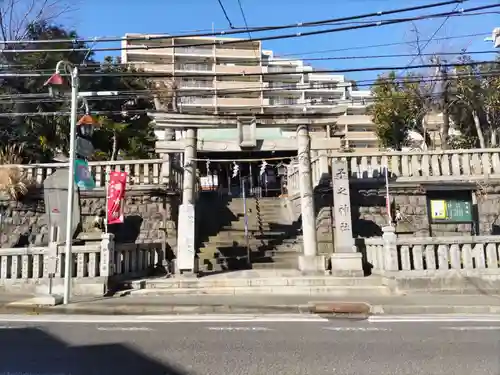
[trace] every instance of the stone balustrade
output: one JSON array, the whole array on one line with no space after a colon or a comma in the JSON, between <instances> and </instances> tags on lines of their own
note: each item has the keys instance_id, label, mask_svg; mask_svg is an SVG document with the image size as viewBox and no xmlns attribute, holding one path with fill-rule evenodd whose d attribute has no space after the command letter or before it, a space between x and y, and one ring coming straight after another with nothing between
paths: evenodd
<instances>
[{"instance_id":1,"label":"stone balustrade","mask_svg":"<svg viewBox=\"0 0 500 375\"><path fill-rule=\"evenodd\" d=\"M397 238L393 233L394 243L389 236L389 240L383 237L363 239L367 263L371 265L373 273L384 272L400 272L412 276L429 276L437 272L464 271L477 271L486 272L490 271L500 273L499 255L500 245L500 236L463 236L438 238L434 237L411 237Z\"/></svg>"},{"instance_id":2,"label":"stone balustrade","mask_svg":"<svg viewBox=\"0 0 500 375\"><path fill-rule=\"evenodd\" d=\"M127 172L129 178L128 183L132 185L152 185L162 183L168 183L172 189L182 190L183 171L181 167L171 163L168 169L168 175L162 175L162 167L165 161L161 159L151 159L149 160L130 160L89 162L90 171L94 178L97 187L104 187L106 184L106 179L110 171L116 171ZM42 184L44 180L58 169L68 167L68 163L45 163L41 164L3 165L0 168L18 167L24 171L27 179L37 184Z\"/></svg>"},{"instance_id":3,"label":"stone balustrade","mask_svg":"<svg viewBox=\"0 0 500 375\"><path fill-rule=\"evenodd\" d=\"M480 180L486 178L500 178L500 149L468 149L466 150L414 151L408 152L391 152L335 153L330 155L329 159L347 159L349 168L349 175L351 179L361 179L382 178L387 170L391 179L401 182L409 181L413 182L459 180ZM299 192L298 177L298 165L290 165L288 172L288 190L290 196ZM321 157L314 157L310 160L312 164L313 184L316 185L323 173L328 173L327 166L321 162Z\"/></svg>"},{"instance_id":4,"label":"stone balustrade","mask_svg":"<svg viewBox=\"0 0 500 375\"><path fill-rule=\"evenodd\" d=\"M84 245L72 245L72 276L73 284L76 288L75 294L102 294L110 281L127 279L146 275L158 262L158 254L154 248L143 248L135 244L121 244L115 245L112 234L103 234L101 241ZM51 284L60 288L65 276L64 268L65 260L64 246L53 243L46 247L35 247L0 249L0 288L10 291L12 287L19 291L30 293L41 292L48 293L49 277L52 277ZM84 289L78 287L85 284Z\"/></svg>"},{"instance_id":5,"label":"stone balustrade","mask_svg":"<svg viewBox=\"0 0 500 375\"><path fill-rule=\"evenodd\" d=\"M142 248L138 245L134 244L121 244L115 248L113 265L114 263L113 275L126 275L129 277L133 277L133 275L140 275L157 264L159 259L157 251L155 249L147 248Z\"/></svg>"}]
</instances>

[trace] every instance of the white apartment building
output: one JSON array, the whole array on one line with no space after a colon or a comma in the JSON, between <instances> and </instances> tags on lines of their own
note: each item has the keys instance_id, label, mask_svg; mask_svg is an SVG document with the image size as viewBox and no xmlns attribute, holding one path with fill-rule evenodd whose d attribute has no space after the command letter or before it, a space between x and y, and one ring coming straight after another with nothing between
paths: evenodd
<instances>
[{"instance_id":1,"label":"white apartment building","mask_svg":"<svg viewBox=\"0 0 500 375\"><path fill-rule=\"evenodd\" d=\"M184 113L211 113L215 114L232 113L288 113L293 112L320 113L330 113L338 115L337 123L328 129L313 129L319 137L337 136L342 138L342 145L360 150L377 148L377 141L370 118L365 111L371 100L370 90L354 90L351 84L344 76L315 72L314 68L305 64L302 60L281 59L274 56L273 51L263 50L261 41L247 41L241 42L237 39L204 37L158 39L156 35L149 35L150 40L140 39L148 36L141 34L126 34L122 46L122 61L134 65L147 71L170 73L173 78L164 78L176 82L178 93L178 105ZM225 137L221 131L206 130L198 136L207 139ZM277 134L270 134L271 129L261 129L261 137L277 137ZM281 137L293 137L294 134L277 129ZM221 41L239 41L234 44L217 44Z\"/></svg>"}]
</instances>

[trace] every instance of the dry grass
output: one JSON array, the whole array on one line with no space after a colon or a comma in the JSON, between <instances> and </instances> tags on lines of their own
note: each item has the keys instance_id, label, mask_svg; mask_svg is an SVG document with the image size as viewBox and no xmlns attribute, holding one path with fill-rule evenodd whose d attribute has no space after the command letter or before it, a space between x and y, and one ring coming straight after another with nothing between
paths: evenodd
<instances>
[{"instance_id":1,"label":"dry grass","mask_svg":"<svg viewBox=\"0 0 500 375\"><path fill-rule=\"evenodd\" d=\"M19 199L25 195L28 191L29 182L23 169L15 165L22 164L23 160L22 158L23 146L14 145L11 145L0 148L0 192L15 200Z\"/></svg>"}]
</instances>

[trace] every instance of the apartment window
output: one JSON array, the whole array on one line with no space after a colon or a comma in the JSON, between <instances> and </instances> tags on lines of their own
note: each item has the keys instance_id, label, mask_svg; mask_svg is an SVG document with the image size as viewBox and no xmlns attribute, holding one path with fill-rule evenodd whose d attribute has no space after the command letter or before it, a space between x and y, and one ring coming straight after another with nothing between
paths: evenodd
<instances>
[{"instance_id":1,"label":"apartment window","mask_svg":"<svg viewBox=\"0 0 500 375\"><path fill-rule=\"evenodd\" d=\"M292 98L270 98L269 101L270 105L293 105L298 104L298 99Z\"/></svg>"},{"instance_id":2,"label":"apartment window","mask_svg":"<svg viewBox=\"0 0 500 375\"><path fill-rule=\"evenodd\" d=\"M196 71L212 71L212 64L189 63L180 63L176 64L176 70Z\"/></svg>"},{"instance_id":3,"label":"apartment window","mask_svg":"<svg viewBox=\"0 0 500 375\"><path fill-rule=\"evenodd\" d=\"M268 72L297 72L299 68L295 67L279 66L269 66L268 70L270 71Z\"/></svg>"},{"instance_id":4,"label":"apartment window","mask_svg":"<svg viewBox=\"0 0 500 375\"><path fill-rule=\"evenodd\" d=\"M339 97L319 97L317 98L311 98L307 99L309 100L311 104L316 104L320 105L325 104L338 104Z\"/></svg>"},{"instance_id":5,"label":"apartment window","mask_svg":"<svg viewBox=\"0 0 500 375\"><path fill-rule=\"evenodd\" d=\"M204 48L197 47L179 47L175 48L175 53L181 53L197 55L211 55L213 50Z\"/></svg>"},{"instance_id":6,"label":"apartment window","mask_svg":"<svg viewBox=\"0 0 500 375\"><path fill-rule=\"evenodd\" d=\"M185 79L184 79L180 81L180 87L185 88L211 88L213 85L212 81Z\"/></svg>"},{"instance_id":7,"label":"apartment window","mask_svg":"<svg viewBox=\"0 0 500 375\"><path fill-rule=\"evenodd\" d=\"M351 104L354 105L368 105L372 103L373 103L373 98L351 98Z\"/></svg>"},{"instance_id":8,"label":"apartment window","mask_svg":"<svg viewBox=\"0 0 500 375\"><path fill-rule=\"evenodd\" d=\"M202 104L211 103L212 99L204 97L186 96L182 97L180 99L181 104Z\"/></svg>"},{"instance_id":9,"label":"apartment window","mask_svg":"<svg viewBox=\"0 0 500 375\"><path fill-rule=\"evenodd\" d=\"M371 131L374 129L371 129L365 125L348 125L348 131L355 132L362 132L367 131Z\"/></svg>"},{"instance_id":10,"label":"apartment window","mask_svg":"<svg viewBox=\"0 0 500 375\"><path fill-rule=\"evenodd\" d=\"M310 88L315 89L334 89L338 88L338 87L337 83L325 82L310 82Z\"/></svg>"},{"instance_id":11,"label":"apartment window","mask_svg":"<svg viewBox=\"0 0 500 375\"><path fill-rule=\"evenodd\" d=\"M298 85L294 83L276 82L269 82L269 88L278 88L293 89L297 89L298 87Z\"/></svg>"}]
</instances>

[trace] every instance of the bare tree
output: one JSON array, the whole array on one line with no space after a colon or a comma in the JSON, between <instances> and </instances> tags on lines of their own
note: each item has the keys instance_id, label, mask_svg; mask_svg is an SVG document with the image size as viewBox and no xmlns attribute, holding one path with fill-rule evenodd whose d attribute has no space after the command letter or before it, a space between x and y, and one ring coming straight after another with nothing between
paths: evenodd
<instances>
[{"instance_id":1,"label":"bare tree","mask_svg":"<svg viewBox=\"0 0 500 375\"><path fill-rule=\"evenodd\" d=\"M449 109L450 105L448 96L449 84L447 78L447 70L442 66L446 61L440 56L440 52L436 51L430 58L425 58L429 54L424 52L432 40L427 40L425 44L422 42L421 35L415 23L413 23L412 32L415 37L413 41L409 43L415 53L415 57L412 62L417 61L421 64L428 64L429 62L438 66L426 71L422 72L422 76L427 77L422 82L416 94L420 97L422 105L421 127L424 135L425 144L427 144L428 126L427 122L430 114L439 111L443 112L443 121L439 130L441 141L441 148L446 149L448 146L448 135L450 130ZM442 50L447 48L441 48Z\"/></svg>"},{"instance_id":2,"label":"bare tree","mask_svg":"<svg viewBox=\"0 0 500 375\"><path fill-rule=\"evenodd\" d=\"M174 112L179 112L178 103L178 86L176 81L172 79L173 80L152 80L150 83L150 88L152 91L155 108L157 111ZM166 133L165 135L166 139L172 139L175 137L175 133L173 129L166 129Z\"/></svg>"},{"instance_id":3,"label":"bare tree","mask_svg":"<svg viewBox=\"0 0 500 375\"><path fill-rule=\"evenodd\" d=\"M428 145L428 123L427 125L428 116L435 108L435 102L434 98L436 87L436 80L433 79L435 73L431 71L425 71L420 73L423 78L419 84L414 86L415 90L414 94L418 100L414 101L421 107L417 117L415 126L419 129L423 137L423 141L422 148L427 149ZM408 43L412 49L414 54L415 55L410 64L416 62L420 64L425 64L430 61L423 55L427 44L424 45L421 40L421 34L414 22L411 31L414 36L414 40ZM412 79L419 79L421 75L414 75ZM431 77L431 79L424 78L426 77Z\"/></svg>"},{"instance_id":4,"label":"bare tree","mask_svg":"<svg viewBox=\"0 0 500 375\"><path fill-rule=\"evenodd\" d=\"M55 21L68 12L74 7L75 2L68 0L0 0L0 41L5 49L5 41L14 40L21 40L25 39L30 25L39 22L46 22L50 23Z\"/></svg>"}]
</instances>

